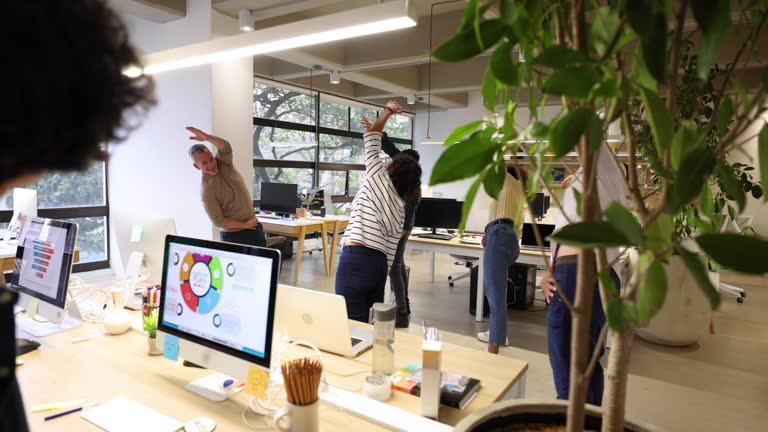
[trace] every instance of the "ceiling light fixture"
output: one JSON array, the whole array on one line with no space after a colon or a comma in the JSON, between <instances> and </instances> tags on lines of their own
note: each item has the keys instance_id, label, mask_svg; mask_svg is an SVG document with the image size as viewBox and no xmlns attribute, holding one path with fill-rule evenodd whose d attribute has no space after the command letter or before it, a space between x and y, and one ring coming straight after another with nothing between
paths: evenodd
<instances>
[{"instance_id":1,"label":"ceiling light fixture","mask_svg":"<svg viewBox=\"0 0 768 432\"><path fill-rule=\"evenodd\" d=\"M255 30L255 17L251 10L239 10L239 27L241 31L247 32L251 32Z\"/></svg>"},{"instance_id":2,"label":"ceiling light fixture","mask_svg":"<svg viewBox=\"0 0 768 432\"><path fill-rule=\"evenodd\" d=\"M258 32L250 32L172 49L143 56L144 73L151 74L268 53L385 32L415 26L416 22L411 5L407 0L397 0L388 2L262 29Z\"/></svg>"},{"instance_id":3,"label":"ceiling light fixture","mask_svg":"<svg viewBox=\"0 0 768 432\"><path fill-rule=\"evenodd\" d=\"M416 96L414 95L408 95L407 98L407 104L412 105L414 105L416 102Z\"/></svg>"},{"instance_id":4,"label":"ceiling light fixture","mask_svg":"<svg viewBox=\"0 0 768 432\"><path fill-rule=\"evenodd\" d=\"M333 84L338 84L340 83L340 79L339 72L336 70L334 70L330 72L330 83Z\"/></svg>"}]
</instances>

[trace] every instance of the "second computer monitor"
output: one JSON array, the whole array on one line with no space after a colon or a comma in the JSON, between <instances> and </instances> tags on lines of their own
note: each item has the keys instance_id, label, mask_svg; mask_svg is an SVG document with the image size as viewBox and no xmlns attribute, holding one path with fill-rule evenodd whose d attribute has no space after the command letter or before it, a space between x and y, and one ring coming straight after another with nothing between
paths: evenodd
<instances>
[{"instance_id":1,"label":"second computer monitor","mask_svg":"<svg viewBox=\"0 0 768 432\"><path fill-rule=\"evenodd\" d=\"M78 227L73 223L36 217L23 216L21 220L21 228L11 284L11 288L20 294L19 305L26 308L33 300L40 300L36 313L54 323L61 323L64 319L67 292L74 256Z\"/></svg>"},{"instance_id":2,"label":"second computer monitor","mask_svg":"<svg viewBox=\"0 0 768 432\"><path fill-rule=\"evenodd\" d=\"M422 198L422 199L417 209L414 226L435 229L439 228L450 229L457 229L461 221L463 202L453 199L431 198Z\"/></svg>"},{"instance_id":3,"label":"second computer monitor","mask_svg":"<svg viewBox=\"0 0 768 432\"><path fill-rule=\"evenodd\" d=\"M298 196L298 188L297 184L281 183L275 183L261 182L260 205L260 210L266 212L273 212L282 215L289 215L295 213L300 204Z\"/></svg>"}]
</instances>

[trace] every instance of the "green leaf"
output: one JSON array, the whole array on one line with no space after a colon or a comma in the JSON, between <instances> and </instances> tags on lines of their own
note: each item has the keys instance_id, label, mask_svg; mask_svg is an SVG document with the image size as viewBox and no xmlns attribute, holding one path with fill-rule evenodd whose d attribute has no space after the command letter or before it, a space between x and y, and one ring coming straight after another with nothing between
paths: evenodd
<instances>
[{"instance_id":1,"label":"green leaf","mask_svg":"<svg viewBox=\"0 0 768 432\"><path fill-rule=\"evenodd\" d=\"M507 106L504 117L504 123L501 129L504 136L503 137L504 142L513 139L517 138L518 134L515 128L515 115L517 104L511 101L510 101Z\"/></svg>"},{"instance_id":2,"label":"green leaf","mask_svg":"<svg viewBox=\"0 0 768 432\"><path fill-rule=\"evenodd\" d=\"M553 74L544 82L542 89L545 93L556 95L561 95L584 99L589 95L590 91L601 78L593 66L582 66L580 67L571 67L555 70Z\"/></svg>"},{"instance_id":3,"label":"green leaf","mask_svg":"<svg viewBox=\"0 0 768 432\"><path fill-rule=\"evenodd\" d=\"M607 307L606 316L610 329L614 331L619 331L624 327L623 300L620 296L614 296L608 300Z\"/></svg>"},{"instance_id":4,"label":"green leaf","mask_svg":"<svg viewBox=\"0 0 768 432\"><path fill-rule=\"evenodd\" d=\"M603 212L608 222L617 230L622 233L624 237L630 241L632 245L641 246L644 240L641 226L637 220L629 210L623 206L615 202L614 202Z\"/></svg>"},{"instance_id":5,"label":"green leaf","mask_svg":"<svg viewBox=\"0 0 768 432\"><path fill-rule=\"evenodd\" d=\"M697 283L702 290L709 301L712 309L718 309L720 302L720 296L717 290L713 285L705 265L696 255L682 247L678 247L677 250L689 272L693 275Z\"/></svg>"},{"instance_id":6,"label":"green leaf","mask_svg":"<svg viewBox=\"0 0 768 432\"><path fill-rule=\"evenodd\" d=\"M490 68L497 80L509 86L518 87L520 84L520 80L518 68L512 57L513 53L513 48L516 42L508 41L498 46L492 55L490 61Z\"/></svg>"},{"instance_id":7,"label":"green leaf","mask_svg":"<svg viewBox=\"0 0 768 432\"><path fill-rule=\"evenodd\" d=\"M482 41L482 47L478 43L475 34L475 28L464 29L433 51L433 57L440 61L447 62L460 62L476 56L482 53L488 47L492 46L501 38L505 31L505 25L498 19L481 22L479 31Z\"/></svg>"},{"instance_id":8,"label":"green leaf","mask_svg":"<svg viewBox=\"0 0 768 432\"><path fill-rule=\"evenodd\" d=\"M697 237L696 241L704 252L720 264L739 272L751 274L763 274L768 273L768 241L745 235L729 233L721 234L708 234Z\"/></svg>"},{"instance_id":9,"label":"green leaf","mask_svg":"<svg viewBox=\"0 0 768 432\"><path fill-rule=\"evenodd\" d=\"M576 207L577 215L581 218L582 202L582 193L576 189L572 189L574 196L575 201L576 203Z\"/></svg>"},{"instance_id":10,"label":"green leaf","mask_svg":"<svg viewBox=\"0 0 768 432\"><path fill-rule=\"evenodd\" d=\"M536 120L531 128L530 133L532 137L539 138L545 138L549 136L550 129L550 125Z\"/></svg>"},{"instance_id":11,"label":"green leaf","mask_svg":"<svg viewBox=\"0 0 768 432\"><path fill-rule=\"evenodd\" d=\"M750 112L752 109L752 105L747 90L743 84L736 78L732 76L731 81L739 97L743 112Z\"/></svg>"},{"instance_id":12,"label":"green leaf","mask_svg":"<svg viewBox=\"0 0 768 432\"><path fill-rule=\"evenodd\" d=\"M758 141L758 147L759 167L761 176L761 180L764 184L768 184L768 124L764 124L759 134ZM768 195L764 195L764 201L768 200Z\"/></svg>"},{"instance_id":13,"label":"green leaf","mask_svg":"<svg viewBox=\"0 0 768 432\"><path fill-rule=\"evenodd\" d=\"M693 12L695 18L702 30L702 36L697 51L697 71L700 79L707 80L710 69L716 61L731 24L731 17L730 0L712 0L710 1L692 1L691 5Z\"/></svg>"},{"instance_id":14,"label":"green leaf","mask_svg":"<svg viewBox=\"0 0 768 432\"><path fill-rule=\"evenodd\" d=\"M475 199L478 190L480 186L484 181L483 174L480 175L472 184L467 192L462 208L462 218L459 227L459 232L463 233L466 222L467 219Z\"/></svg>"},{"instance_id":15,"label":"green leaf","mask_svg":"<svg viewBox=\"0 0 768 432\"><path fill-rule=\"evenodd\" d=\"M572 151L586 130L589 120L591 112L584 108L578 108L573 110L557 121L552 128L550 132L550 147L557 158L562 157Z\"/></svg>"},{"instance_id":16,"label":"green leaf","mask_svg":"<svg viewBox=\"0 0 768 432\"><path fill-rule=\"evenodd\" d=\"M730 96L725 96L722 100L717 112L716 117L716 124L717 130L720 136L722 136L727 132L733 116L735 112L734 102Z\"/></svg>"},{"instance_id":17,"label":"green leaf","mask_svg":"<svg viewBox=\"0 0 768 432\"><path fill-rule=\"evenodd\" d=\"M660 83L665 84L667 60L666 62L667 42L667 22L664 13L658 12L652 15L651 32L645 36L641 35L641 46L646 67L655 80Z\"/></svg>"},{"instance_id":18,"label":"green leaf","mask_svg":"<svg viewBox=\"0 0 768 432\"><path fill-rule=\"evenodd\" d=\"M464 12L463 18L459 28L458 33L473 28L478 9L479 4L479 0L468 0Z\"/></svg>"},{"instance_id":19,"label":"green leaf","mask_svg":"<svg viewBox=\"0 0 768 432\"><path fill-rule=\"evenodd\" d=\"M595 10L595 17L590 28L590 40L597 53L602 56L608 48L613 37L620 25L620 18L617 12L613 10L608 6L600 7Z\"/></svg>"},{"instance_id":20,"label":"green leaf","mask_svg":"<svg viewBox=\"0 0 768 432\"><path fill-rule=\"evenodd\" d=\"M648 69L642 54L642 50L635 50L633 57L633 74L635 82L640 86L655 91L658 89L658 83Z\"/></svg>"},{"instance_id":21,"label":"green leaf","mask_svg":"<svg viewBox=\"0 0 768 432\"><path fill-rule=\"evenodd\" d=\"M598 273L598 277L600 282L604 287L608 293L614 296L618 296L619 294L618 288L613 279L609 275L607 271L603 271Z\"/></svg>"},{"instance_id":22,"label":"green leaf","mask_svg":"<svg viewBox=\"0 0 768 432\"><path fill-rule=\"evenodd\" d=\"M430 180L430 185L434 185L453 181L468 178L478 174L488 165L492 162L497 146L492 141L482 138L479 130L465 140L446 148L441 155L435 165Z\"/></svg>"},{"instance_id":23,"label":"green leaf","mask_svg":"<svg viewBox=\"0 0 768 432\"><path fill-rule=\"evenodd\" d=\"M645 242L646 248L655 254L661 253L665 249L671 244L674 225L673 219L671 215L663 213L650 225L645 229Z\"/></svg>"},{"instance_id":24,"label":"green leaf","mask_svg":"<svg viewBox=\"0 0 768 432\"><path fill-rule=\"evenodd\" d=\"M614 98L619 96L620 92L617 80L611 78L600 82L598 85L591 89L589 96L588 96L591 101L599 97L606 98Z\"/></svg>"},{"instance_id":25,"label":"green leaf","mask_svg":"<svg viewBox=\"0 0 768 432\"><path fill-rule=\"evenodd\" d=\"M652 131L656 148L659 154L664 154L666 149L671 143L673 136L673 122L672 117L661 98L654 91L643 88L641 92L643 102L648 114L648 120L651 126Z\"/></svg>"},{"instance_id":26,"label":"green leaf","mask_svg":"<svg viewBox=\"0 0 768 432\"><path fill-rule=\"evenodd\" d=\"M451 132L445 140L444 143L446 146L460 141L464 139L467 135L475 131L486 122L483 120L477 120L458 127Z\"/></svg>"},{"instance_id":27,"label":"green leaf","mask_svg":"<svg viewBox=\"0 0 768 432\"><path fill-rule=\"evenodd\" d=\"M488 169L483 181L484 188L487 194L494 199L498 199L499 194L503 187L506 174L506 167L504 161L502 154L492 169Z\"/></svg>"},{"instance_id":28,"label":"green leaf","mask_svg":"<svg viewBox=\"0 0 768 432\"><path fill-rule=\"evenodd\" d=\"M631 243L624 235L608 222L598 221L585 221L566 225L550 238L559 244L569 245L584 248L606 248L630 245Z\"/></svg>"},{"instance_id":29,"label":"green leaf","mask_svg":"<svg viewBox=\"0 0 768 432\"><path fill-rule=\"evenodd\" d=\"M563 45L553 45L546 48L531 61L532 64L546 66L555 69L559 69L567 67L594 63L594 61L585 54L579 51L574 50Z\"/></svg>"},{"instance_id":30,"label":"green leaf","mask_svg":"<svg viewBox=\"0 0 768 432\"><path fill-rule=\"evenodd\" d=\"M667 207L672 213L676 213L679 208L693 200L701 190L702 186L707 181L713 170L716 162L714 154L710 151L700 151L698 152L689 152L685 155L668 194L666 202Z\"/></svg>"},{"instance_id":31,"label":"green leaf","mask_svg":"<svg viewBox=\"0 0 768 432\"><path fill-rule=\"evenodd\" d=\"M699 202L699 207L703 214L709 218L712 218L714 211L714 201L710 186L708 182L705 182L703 186L700 194L701 198Z\"/></svg>"},{"instance_id":32,"label":"green leaf","mask_svg":"<svg viewBox=\"0 0 768 432\"><path fill-rule=\"evenodd\" d=\"M498 98L497 100L498 83L495 77L490 68L486 70L481 88L481 93L485 102L485 106L488 111L495 112L495 108Z\"/></svg>"},{"instance_id":33,"label":"green leaf","mask_svg":"<svg viewBox=\"0 0 768 432\"><path fill-rule=\"evenodd\" d=\"M696 124L688 120L684 120L680 122L680 127L675 134L672 140L670 152L672 167L676 172L680 167L680 163L687 154L699 147L704 143L702 134Z\"/></svg>"},{"instance_id":34,"label":"green leaf","mask_svg":"<svg viewBox=\"0 0 768 432\"><path fill-rule=\"evenodd\" d=\"M726 198L736 202L739 208L739 212L743 211L746 204L746 196L740 181L730 167L720 165L719 170L719 184L721 188L726 194Z\"/></svg>"},{"instance_id":35,"label":"green leaf","mask_svg":"<svg viewBox=\"0 0 768 432\"><path fill-rule=\"evenodd\" d=\"M667 289L667 281L664 267L657 260L649 266L644 278L641 281L638 288L636 301L638 313L638 318L641 323L649 321L659 310L663 305L666 297Z\"/></svg>"},{"instance_id":36,"label":"green leaf","mask_svg":"<svg viewBox=\"0 0 768 432\"><path fill-rule=\"evenodd\" d=\"M603 133L603 125L602 120L598 117L596 113L590 112L588 116L587 133L589 145L589 149L591 153L598 151L603 143L604 134Z\"/></svg>"}]
</instances>

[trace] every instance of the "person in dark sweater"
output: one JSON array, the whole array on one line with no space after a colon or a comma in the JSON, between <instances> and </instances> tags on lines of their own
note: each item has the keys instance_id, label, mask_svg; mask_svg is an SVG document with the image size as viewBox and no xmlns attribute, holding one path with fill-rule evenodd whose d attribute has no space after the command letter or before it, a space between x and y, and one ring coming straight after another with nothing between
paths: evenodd
<instances>
[{"instance_id":1,"label":"person in dark sweater","mask_svg":"<svg viewBox=\"0 0 768 432\"><path fill-rule=\"evenodd\" d=\"M2 9L5 22L0 29L0 40L14 41L5 45L5 56L20 67L7 67L0 69L0 79L3 95L15 105L0 117L0 140L4 143L0 148L0 196L15 187L29 184L48 171L86 170L94 162L107 160L106 144L120 141L154 103L153 81L147 75L129 76L123 72L139 65L139 57L130 43L126 26L104 0L5 0ZM0 282L0 432L27 432L28 426L15 373L16 346L13 309L17 296ZM52 64L57 67L52 77Z\"/></svg>"},{"instance_id":2,"label":"person in dark sweater","mask_svg":"<svg viewBox=\"0 0 768 432\"><path fill-rule=\"evenodd\" d=\"M394 293L397 307L395 326L399 328L408 328L411 313L408 295L408 283L404 255L407 241L414 226L416 211L421 200L421 189L415 192L414 197L406 202L405 209L405 218L400 238L389 274L390 286ZM382 144L382 151L394 160L397 157L409 157L419 162L420 158L419 153L414 149L399 150L386 133L383 133ZM364 128L368 129L372 123L364 116L361 122Z\"/></svg>"}]
</instances>

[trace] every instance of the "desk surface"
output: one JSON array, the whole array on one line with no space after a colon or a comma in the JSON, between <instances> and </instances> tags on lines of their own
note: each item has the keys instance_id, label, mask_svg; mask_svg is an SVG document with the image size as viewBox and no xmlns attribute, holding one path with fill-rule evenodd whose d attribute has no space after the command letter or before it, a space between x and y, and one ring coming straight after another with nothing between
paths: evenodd
<instances>
[{"instance_id":1,"label":"desk surface","mask_svg":"<svg viewBox=\"0 0 768 432\"><path fill-rule=\"evenodd\" d=\"M146 337L133 331L119 336L103 336L76 344L70 343L73 337L102 331L100 325L86 324L81 328L38 339L43 344L39 349L20 357L26 363L17 370L31 431L103 431L85 420L76 413L44 423L44 417L58 411L34 413L29 412L32 405L80 399L103 402L122 395L174 418L183 423L196 417L205 416L212 417L217 424L216 431L253 431L242 422L241 416L251 396L243 392L224 402L211 402L185 389L185 385L195 379L211 374L213 371L183 367L181 362L172 362L160 356L148 356ZM384 429L329 406L320 405L321 430L332 431L355 430L380 431ZM264 420L250 412L247 418L252 425L265 427Z\"/></svg>"},{"instance_id":2,"label":"desk surface","mask_svg":"<svg viewBox=\"0 0 768 432\"><path fill-rule=\"evenodd\" d=\"M435 239L419 237L411 235L407 243L441 246L453 247L474 250L484 250L483 246L480 244L464 243L460 242L459 238L455 237L450 240ZM520 255L541 256L541 250L528 249L520 249ZM548 250L544 250L545 255L550 256L550 251Z\"/></svg>"},{"instance_id":3,"label":"desk surface","mask_svg":"<svg viewBox=\"0 0 768 432\"><path fill-rule=\"evenodd\" d=\"M101 430L74 414L44 423L43 418L51 413L29 413L32 405L80 399L91 401L105 401L123 395L183 422L199 416L207 416L216 420L218 431L251 430L242 423L241 416L251 397L243 392L227 401L218 403L208 401L186 390L184 386L192 380L208 375L212 371L183 367L181 362L173 362L158 356L148 357L146 337L133 331L119 336L102 336L76 344L70 343L73 337L102 332L101 325L85 324L80 328L41 338L42 347L21 357L25 364L17 369L31 430L68 431L96 431ZM464 410L440 406L440 421L452 425L467 415L500 399L518 382L525 379L527 362L446 343L443 347L443 369L479 378L482 386L476 399ZM371 355L370 350L354 360L325 353L323 359L329 385L361 393L362 380L370 369ZM383 429L331 407L321 406L322 430L356 430L377 431ZM395 341L395 364L397 368L411 361L420 361L420 337L397 331ZM399 392L394 392L389 404L416 413L420 412L419 398ZM260 418L250 413L248 419L253 424L264 426Z\"/></svg>"}]
</instances>

